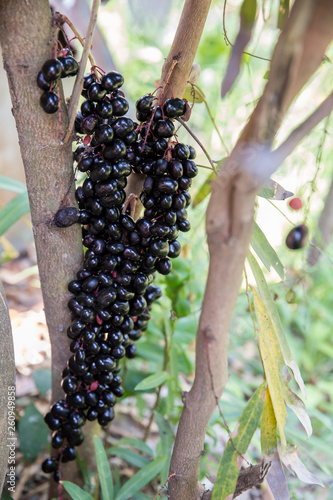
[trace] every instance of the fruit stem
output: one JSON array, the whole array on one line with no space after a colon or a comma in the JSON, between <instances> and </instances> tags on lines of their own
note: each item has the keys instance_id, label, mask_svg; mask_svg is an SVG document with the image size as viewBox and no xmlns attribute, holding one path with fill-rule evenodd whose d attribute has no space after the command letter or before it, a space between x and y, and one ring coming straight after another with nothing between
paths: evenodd
<instances>
[{"instance_id":1,"label":"fruit stem","mask_svg":"<svg viewBox=\"0 0 333 500\"><path fill-rule=\"evenodd\" d=\"M189 132L189 133L197 143L200 147L204 153L212 167L215 173L216 175L217 173L217 171L213 161L205 148L201 142L183 120L179 117L175 119Z\"/></svg>"}]
</instances>

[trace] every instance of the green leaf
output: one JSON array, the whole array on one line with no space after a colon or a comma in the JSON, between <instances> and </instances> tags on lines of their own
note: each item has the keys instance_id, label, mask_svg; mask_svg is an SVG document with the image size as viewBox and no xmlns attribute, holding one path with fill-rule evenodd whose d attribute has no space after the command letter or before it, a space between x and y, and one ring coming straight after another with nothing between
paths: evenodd
<instances>
[{"instance_id":1,"label":"green leaf","mask_svg":"<svg viewBox=\"0 0 333 500\"><path fill-rule=\"evenodd\" d=\"M287 19L289 15L289 0L280 0L279 3L278 18L278 22L277 26L280 30L281 29L284 23L285 19Z\"/></svg>"},{"instance_id":2,"label":"green leaf","mask_svg":"<svg viewBox=\"0 0 333 500\"><path fill-rule=\"evenodd\" d=\"M281 321L269 288L267 284L264 276L256 260L250 252L247 257L252 271L256 281L259 293L266 306L272 321L276 333L278 337L283 356L286 364L292 371L296 381L305 397L306 397L306 389L298 367L292 356L288 343L285 336Z\"/></svg>"},{"instance_id":3,"label":"green leaf","mask_svg":"<svg viewBox=\"0 0 333 500\"><path fill-rule=\"evenodd\" d=\"M182 98L185 99L191 103L195 102L196 103L201 103L205 101L205 95L203 91L196 85L195 85L188 83L186 86L186 88Z\"/></svg>"},{"instance_id":4,"label":"green leaf","mask_svg":"<svg viewBox=\"0 0 333 500\"><path fill-rule=\"evenodd\" d=\"M42 414L37 409L34 404L30 403L26 408L23 416L18 423L18 433L20 444L20 450L23 454L25 460L34 461L38 455L45 447L48 441L49 430L45 422Z\"/></svg>"},{"instance_id":5,"label":"green leaf","mask_svg":"<svg viewBox=\"0 0 333 500\"><path fill-rule=\"evenodd\" d=\"M13 500L13 498L4 490L3 489L1 496L1 500Z\"/></svg>"},{"instance_id":6,"label":"green leaf","mask_svg":"<svg viewBox=\"0 0 333 500\"><path fill-rule=\"evenodd\" d=\"M162 471L161 472L161 481L162 483L167 479L170 465L171 455L171 451L173 443L173 436L171 428L168 422L164 418L161 414L154 410L154 415L156 422L158 426L161 439L161 454L165 457L166 461Z\"/></svg>"},{"instance_id":7,"label":"green leaf","mask_svg":"<svg viewBox=\"0 0 333 500\"><path fill-rule=\"evenodd\" d=\"M143 391L158 387L159 386L165 382L169 376L169 374L165 371L158 371L142 380L140 383L136 385L135 390L138 391Z\"/></svg>"},{"instance_id":8,"label":"green leaf","mask_svg":"<svg viewBox=\"0 0 333 500\"><path fill-rule=\"evenodd\" d=\"M22 183L16 180L9 177L0 175L0 189L6 190L18 193L26 193L27 191L26 186Z\"/></svg>"},{"instance_id":9,"label":"green leaf","mask_svg":"<svg viewBox=\"0 0 333 500\"><path fill-rule=\"evenodd\" d=\"M108 448L107 453L108 453L113 456L117 456L127 461L127 462L135 467L141 468L144 467L148 462L149 464L149 459L130 449L123 447L117 445L110 448Z\"/></svg>"},{"instance_id":10,"label":"green leaf","mask_svg":"<svg viewBox=\"0 0 333 500\"><path fill-rule=\"evenodd\" d=\"M194 197L192 204L193 209L194 208L204 200L211 192L212 186L212 182L216 179L216 175L214 171L212 171L201 186Z\"/></svg>"},{"instance_id":11,"label":"green leaf","mask_svg":"<svg viewBox=\"0 0 333 500\"><path fill-rule=\"evenodd\" d=\"M138 450L151 456L155 455L154 454L153 450L143 441L139 439L135 438L123 438L118 441L117 442L117 446L125 446L127 445L137 449Z\"/></svg>"},{"instance_id":12,"label":"green leaf","mask_svg":"<svg viewBox=\"0 0 333 500\"><path fill-rule=\"evenodd\" d=\"M286 190L285 188L278 183L272 179L269 179L259 193L258 196L262 197L266 199L277 200L284 200L294 195L294 193Z\"/></svg>"},{"instance_id":13,"label":"green leaf","mask_svg":"<svg viewBox=\"0 0 333 500\"><path fill-rule=\"evenodd\" d=\"M96 436L93 436L96 456L97 467L100 484L101 490L101 494L102 500L114 500L114 488L109 464L106 452L102 443L100 439Z\"/></svg>"},{"instance_id":14,"label":"green leaf","mask_svg":"<svg viewBox=\"0 0 333 500\"><path fill-rule=\"evenodd\" d=\"M158 475L162 469L166 461L166 457L159 457L145 466L124 484L118 493L115 500L127 500L136 493Z\"/></svg>"},{"instance_id":15,"label":"green leaf","mask_svg":"<svg viewBox=\"0 0 333 500\"><path fill-rule=\"evenodd\" d=\"M15 197L0 210L0 236L4 234L20 217L29 211L29 204L27 192L24 192Z\"/></svg>"},{"instance_id":16,"label":"green leaf","mask_svg":"<svg viewBox=\"0 0 333 500\"><path fill-rule=\"evenodd\" d=\"M255 20L257 8L257 1L255 0L243 0L240 13L241 18L241 22L247 27L252 28Z\"/></svg>"},{"instance_id":17,"label":"green leaf","mask_svg":"<svg viewBox=\"0 0 333 500\"><path fill-rule=\"evenodd\" d=\"M41 395L45 395L51 388L52 376L51 371L47 369L40 369L32 373L32 376L34 380L36 387L38 391Z\"/></svg>"},{"instance_id":18,"label":"green leaf","mask_svg":"<svg viewBox=\"0 0 333 500\"><path fill-rule=\"evenodd\" d=\"M254 226L251 244L256 253L269 272L271 267L277 272L281 279L284 279L284 268L276 252L272 247L268 241L265 235L258 225L254 222Z\"/></svg>"},{"instance_id":19,"label":"green leaf","mask_svg":"<svg viewBox=\"0 0 333 500\"><path fill-rule=\"evenodd\" d=\"M61 483L72 498L74 500L94 500L94 499L89 493L85 491L75 484L68 481L62 481Z\"/></svg>"},{"instance_id":20,"label":"green leaf","mask_svg":"<svg viewBox=\"0 0 333 500\"><path fill-rule=\"evenodd\" d=\"M265 380L256 390L247 404L239 419L236 430L232 435L232 441L229 439L223 454L219 467L212 495L212 500L223 500L229 495L233 495L235 490L239 473L239 469L237 463L237 458L246 452L259 423L263 407L263 393L266 384Z\"/></svg>"}]
</instances>

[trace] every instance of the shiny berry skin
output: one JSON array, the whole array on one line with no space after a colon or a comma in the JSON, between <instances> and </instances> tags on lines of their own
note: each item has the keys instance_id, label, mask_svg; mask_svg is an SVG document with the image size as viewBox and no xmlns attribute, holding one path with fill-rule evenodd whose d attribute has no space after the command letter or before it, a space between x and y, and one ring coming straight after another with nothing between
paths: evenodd
<instances>
[{"instance_id":1,"label":"shiny berry skin","mask_svg":"<svg viewBox=\"0 0 333 500\"><path fill-rule=\"evenodd\" d=\"M175 127L172 121L166 119L164 120L158 120L158 121L154 123L154 134L159 138L169 138L173 136L175 132Z\"/></svg>"},{"instance_id":2,"label":"shiny berry skin","mask_svg":"<svg viewBox=\"0 0 333 500\"><path fill-rule=\"evenodd\" d=\"M55 431L57 432L53 433L51 442L52 448L58 449L59 448L63 445L64 440L64 436L61 431Z\"/></svg>"},{"instance_id":3,"label":"shiny berry skin","mask_svg":"<svg viewBox=\"0 0 333 500\"><path fill-rule=\"evenodd\" d=\"M58 110L59 106L58 102L58 98L56 94L50 91L45 91L40 97L40 104L45 113L51 114L55 113Z\"/></svg>"},{"instance_id":4,"label":"shiny berry skin","mask_svg":"<svg viewBox=\"0 0 333 500\"><path fill-rule=\"evenodd\" d=\"M49 82L57 80L60 76L62 71L62 67L61 64L58 59L49 59L43 64L42 68L42 72L46 81L50 81Z\"/></svg>"},{"instance_id":5,"label":"shiny berry skin","mask_svg":"<svg viewBox=\"0 0 333 500\"><path fill-rule=\"evenodd\" d=\"M298 197L294 197L296 198L291 199L288 204L291 209L296 210L296 211L301 209L303 207L303 203L301 199Z\"/></svg>"},{"instance_id":6,"label":"shiny berry skin","mask_svg":"<svg viewBox=\"0 0 333 500\"><path fill-rule=\"evenodd\" d=\"M88 98L95 102L101 101L105 96L106 95L106 91L102 86L100 83L93 83L88 89Z\"/></svg>"},{"instance_id":7,"label":"shiny berry skin","mask_svg":"<svg viewBox=\"0 0 333 500\"><path fill-rule=\"evenodd\" d=\"M98 102L96 106L96 112L101 118L106 119L113 115L112 114L113 110L112 109L112 105L109 99L102 99L104 100Z\"/></svg>"},{"instance_id":8,"label":"shiny berry skin","mask_svg":"<svg viewBox=\"0 0 333 500\"><path fill-rule=\"evenodd\" d=\"M143 113L149 113L150 110L153 102L154 98L151 94L146 94L137 100L136 104L136 108L138 112Z\"/></svg>"},{"instance_id":9,"label":"shiny berry skin","mask_svg":"<svg viewBox=\"0 0 333 500\"><path fill-rule=\"evenodd\" d=\"M176 98L172 98L167 100L164 104L163 109L166 116L170 118L173 118L181 116L185 113L186 106L184 101L182 99Z\"/></svg>"},{"instance_id":10,"label":"shiny berry skin","mask_svg":"<svg viewBox=\"0 0 333 500\"><path fill-rule=\"evenodd\" d=\"M95 134L94 137L98 145L99 144L104 144L111 143L113 139L114 133L113 129L110 125L104 124L105 125L101 125L95 130Z\"/></svg>"},{"instance_id":11,"label":"shiny berry skin","mask_svg":"<svg viewBox=\"0 0 333 500\"><path fill-rule=\"evenodd\" d=\"M91 100L87 99L82 103L80 108L81 112L84 117L91 115L95 112L95 103Z\"/></svg>"},{"instance_id":12,"label":"shiny berry skin","mask_svg":"<svg viewBox=\"0 0 333 500\"><path fill-rule=\"evenodd\" d=\"M61 384L62 388L65 393L70 395L75 393L77 389L78 385L78 382L74 377L68 376L63 379Z\"/></svg>"},{"instance_id":13,"label":"shiny berry skin","mask_svg":"<svg viewBox=\"0 0 333 500\"><path fill-rule=\"evenodd\" d=\"M71 56L65 56L63 57L58 57L58 61L60 62L62 68L60 77L63 78L71 76L75 76L77 74L79 67L78 62Z\"/></svg>"},{"instance_id":14,"label":"shiny berry skin","mask_svg":"<svg viewBox=\"0 0 333 500\"><path fill-rule=\"evenodd\" d=\"M64 400L60 400L52 405L51 410L52 415L57 418L62 420L67 419L70 410L69 409Z\"/></svg>"},{"instance_id":15,"label":"shiny berry skin","mask_svg":"<svg viewBox=\"0 0 333 500\"><path fill-rule=\"evenodd\" d=\"M189 159L193 160L194 159L196 158L196 152L194 148L192 146L188 145L187 147L188 147L190 154Z\"/></svg>"},{"instance_id":16,"label":"shiny berry skin","mask_svg":"<svg viewBox=\"0 0 333 500\"><path fill-rule=\"evenodd\" d=\"M126 153L126 146L124 142L122 140L118 139L114 139L113 143L110 145L105 147L103 154L105 159L108 160L119 159L123 157Z\"/></svg>"},{"instance_id":17,"label":"shiny berry skin","mask_svg":"<svg viewBox=\"0 0 333 500\"><path fill-rule=\"evenodd\" d=\"M191 179L195 177L198 173L198 169L194 162L191 160L187 160L182 162L184 174L184 176Z\"/></svg>"},{"instance_id":18,"label":"shiny berry skin","mask_svg":"<svg viewBox=\"0 0 333 500\"><path fill-rule=\"evenodd\" d=\"M169 250L168 257L172 258L176 258L180 255L181 251L181 247L180 243L176 240L172 241L169 241Z\"/></svg>"},{"instance_id":19,"label":"shiny berry skin","mask_svg":"<svg viewBox=\"0 0 333 500\"><path fill-rule=\"evenodd\" d=\"M123 84L124 80L123 76L119 73L115 71L112 71L107 73L103 76L101 80L101 84L105 90L106 89L109 92L113 92L120 88Z\"/></svg>"},{"instance_id":20,"label":"shiny berry skin","mask_svg":"<svg viewBox=\"0 0 333 500\"><path fill-rule=\"evenodd\" d=\"M114 419L114 413L113 408L106 408L103 412L98 415L98 421L101 426L104 426Z\"/></svg>"},{"instance_id":21,"label":"shiny berry skin","mask_svg":"<svg viewBox=\"0 0 333 500\"><path fill-rule=\"evenodd\" d=\"M289 249L296 250L301 248L305 246L307 242L308 238L308 228L303 224L294 227L289 233L286 239L286 245Z\"/></svg>"},{"instance_id":22,"label":"shiny berry skin","mask_svg":"<svg viewBox=\"0 0 333 500\"><path fill-rule=\"evenodd\" d=\"M92 84L96 82L96 78L93 72L89 74L85 74L83 78L84 83L83 84L83 89L87 90Z\"/></svg>"},{"instance_id":23,"label":"shiny berry skin","mask_svg":"<svg viewBox=\"0 0 333 500\"><path fill-rule=\"evenodd\" d=\"M47 91L50 90L50 82L47 81L44 76L42 72L43 71L40 71L37 76L37 84L40 89L43 90Z\"/></svg>"},{"instance_id":24,"label":"shiny berry skin","mask_svg":"<svg viewBox=\"0 0 333 500\"><path fill-rule=\"evenodd\" d=\"M175 155L178 159L182 160L186 160L189 158L190 154L190 152L189 147L184 144L180 143L179 143L175 145L174 150Z\"/></svg>"},{"instance_id":25,"label":"shiny berry skin","mask_svg":"<svg viewBox=\"0 0 333 500\"><path fill-rule=\"evenodd\" d=\"M71 446L68 446L63 449L61 457L61 461L64 463L75 460L76 456L76 452L75 448Z\"/></svg>"},{"instance_id":26,"label":"shiny berry skin","mask_svg":"<svg viewBox=\"0 0 333 500\"><path fill-rule=\"evenodd\" d=\"M44 462L42 464L42 468L43 472L48 473L50 473L56 471L59 465L59 463L57 459L55 458L51 458L51 457L44 460Z\"/></svg>"},{"instance_id":27,"label":"shiny berry skin","mask_svg":"<svg viewBox=\"0 0 333 500\"><path fill-rule=\"evenodd\" d=\"M137 352L136 346L134 344L130 343L126 348L126 357L130 359L134 358L136 356Z\"/></svg>"},{"instance_id":28,"label":"shiny berry skin","mask_svg":"<svg viewBox=\"0 0 333 500\"><path fill-rule=\"evenodd\" d=\"M125 98L121 97L116 97L112 99L111 98L112 112L114 116L122 116L126 114L129 108L129 104L127 100Z\"/></svg>"},{"instance_id":29,"label":"shiny berry skin","mask_svg":"<svg viewBox=\"0 0 333 500\"><path fill-rule=\"evenodd\" d=\"M156 265L156 269L159 273L163 275L167 275L171 272L172 268L172 265L170 260L168 257L164 257L166 258L159 259Z\"/></svg>"},{"instance_id":30,"label":"shiny berry skin","mask_svg":"<svg viewBox=\"0 0 333 500\"><path fill-rule=\"evenodd\" d=\"M51 430L58 430L61 426L61 421L57 418L53 416L51 412L49 412L45 415L44 420L45 422Z\"/></svg>"}]
</instances>

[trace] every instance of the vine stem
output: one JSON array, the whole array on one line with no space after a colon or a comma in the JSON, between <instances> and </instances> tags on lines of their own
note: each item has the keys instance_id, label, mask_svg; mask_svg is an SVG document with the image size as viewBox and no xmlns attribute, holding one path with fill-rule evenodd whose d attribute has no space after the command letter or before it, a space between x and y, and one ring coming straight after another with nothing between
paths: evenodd
<instances>
[{"instance_id":1,"label":"vine stem","mask_svg":"<svg viewBox=\"0 0 333 500\"><path fill-rule=\"evenodd\" d=\"M68 129L63 140L64 145L72 138L74 122L75 122L76 113L81 93L83 85L83 77L88 59L95 26L96 25L98 12L101 0L93 0L87 32L83 47L83 50L79 66L79 70L74 84L72 96L70 102L68 111L69 119L69 124Z\"/></svg>"},{"instance_id":2,"label":"vine stem","mask_svg":"<svg viewBox=\"0 0 333 500\"><path fill-rule=\"evenodd\" d=\"M189 133L197 143L200 147L204 153L212 167L215 173L216 175L217 173L217 171L213 161L209 155L207 151L201 142L187 125L182 118L179 117L175 119L189 132Z\"/></svg>"}]
</instances>

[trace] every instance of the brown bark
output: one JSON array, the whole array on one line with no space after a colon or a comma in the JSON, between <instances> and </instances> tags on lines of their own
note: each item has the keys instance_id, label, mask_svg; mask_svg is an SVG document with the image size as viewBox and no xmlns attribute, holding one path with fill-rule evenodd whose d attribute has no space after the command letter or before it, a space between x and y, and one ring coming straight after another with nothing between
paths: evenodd
<instances>
[{"instance_id":1,"label":"brown bark","mask_svg":"<svg viewBox=\"0 0 333 500\"><path fill-rule=\"evenodd\" d=\"M228 334L252 230L255 197L263 180L262 175L263 167L262 163L263 153L267 155L274 137L287 110L296 95L321 62L326 48L332 37L333 15L333 4L327 0L316 2L312 0L296 0L289 19L285 24L272 58L269 79L263 94L240 138L213 185L206 218L206 225L210 258L209 272L197 337L195 378L193 386L186 398L178 429L170 467L170 474L177 473L169 482L169 499L175 500L180 498L198 500L204 495L203 487L198 481L199 467L207 425L218 400L222 395L227 379ZM307 52L314 39L318 42L315 49L311 47L312 61L307 61Z\"/></svg>"},{"instance_id":2,"label":"brown bark","mask_svg":"<svg viewBox=\"0 0 333 500\"><path fill-rule=\"evenodd\" d=\"M5 479L6 471L8 467L8 456L9 450L8 445L12 445L16 446L16 442L11 434L12 430L9 428L8 411L15 412L14 400L12 399L15 389L15 363L11 324L5 294L1 281L0 282L0 492L2 490ZM15 420L10 414L10 425L13 421L15 427Z\"/></svg>"},{"instance_id":3,"label":"brown bark","mask_svg":"<svg viewBox=\"0 0 333 500\"><path fill-rule=\"evenodd\" d=\"M7 73L12 104L25 171L43 298L46 319L49 331L52 350L52 401L56 401L64 397L60 384L62 371L66 365L69 354L70 341L65 334L72 319L67 306L70 295L67 289L68 282L75 278L76 271L82 266L83 253L81 239L81 230L78 224L66 229L56 228L51 221L64 200L69 206L75 206L71 142L62 146L60 140L68 126L67 110L62 98L60 121L58 113L47 115L38 104L41 92L36 83L36 77L44 62L54 55L53 50L54 35L52 30L51 11L47 0L0 0L0 38L4 67ZM64 467L64 475L75 481L75 475L78 471L76 464ZM89 462L93 457L91 450L85 455ZM91 445L86 443L80 448L81 456L84 448Z\"/></svg>"}]
</instances>

